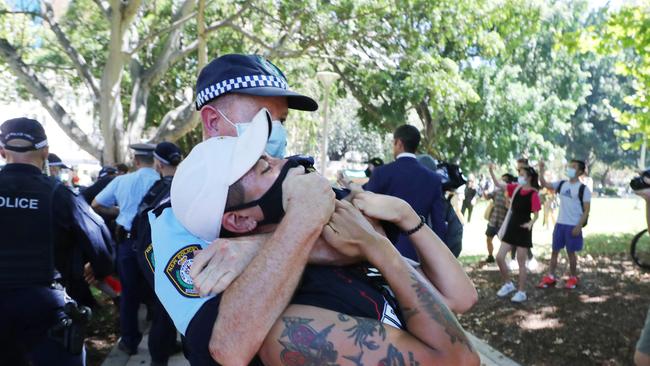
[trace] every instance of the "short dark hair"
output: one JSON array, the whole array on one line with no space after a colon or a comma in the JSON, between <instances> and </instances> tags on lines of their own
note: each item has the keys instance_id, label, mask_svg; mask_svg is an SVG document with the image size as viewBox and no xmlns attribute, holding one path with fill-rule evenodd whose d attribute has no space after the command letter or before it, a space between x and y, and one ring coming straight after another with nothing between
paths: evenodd
<instances>
[{"instance_id":1,"label":"short dark hair","mask_svg":"<svg viewBox=\"0 0 650 366\"><path fill-rule=\"evenodd\" d=\"M417 128L411 125L402 125L397 128L394 132L394 139L402 141L405 151L411 153L415 153L419 145L421 138L420 133Z\"/></svg>"},{"instance_id":2,"label":"short dark hair","mask_svg":"<svg viewBox=\"0 0 650 366\"><path fill-rule=\"evenodd\" d=\"M115 165L115 168L120 172L125 174L129 172L129 169L127 165L123 163L119 163Z\"/></svg>"},{"instance_id":3,"label":"short dark hair","mask_svg":"<svg viewBox=\"0 0 650 366\"><path fill-rule=\"evenodd\" d=\"M529 160L526 158L519 158L518 160L517 158L517 163L525 164L525 166L529 166Z\"/></svg>"},{"instance_id":4,"label":"short dark hair","mask_svg":"<svg viewBox=\"0 0 650 366\"><path fill-rule=\"evenodd\" d=\"M579 169L582 174L586 173L586 164L585 162L581 160L574 159L570 161L572 162L570 163L575 163L577 164Z\"/></svg>"},{"instance_id":5,"label":"short dark hair","mask_svg":"<svg viewBox=\"0 0 650 366\"><path fill-rule=\"evenodd\" d=\"M505 178L507 183L513 183L517 181L516 177L509 173L506 173L501 176L503 178Z\"/></svg>"},{"instance_id":6,"label":"short dark hair","mask_svg":"<svg viewBox=\"0 0 650 366\"><path fill-rule=\"evenodd\" d=\"M142 164L148 165L152 165L154 163L154 159L153 155L135 155L134 158L134 160L138 161Z\"/></svg>"},{"instance_id":7,"label":"short dark hair","mask_svg":"<svg viewBox=\"0 0 650 366\"><path fill-rule=\"evenodd\" d=\"M239 206L245 203L245 191L244 186L242 182L242 178L241 178L229 187L225 206L227 210L233 207Z\"/></svg>"}]
</instances>

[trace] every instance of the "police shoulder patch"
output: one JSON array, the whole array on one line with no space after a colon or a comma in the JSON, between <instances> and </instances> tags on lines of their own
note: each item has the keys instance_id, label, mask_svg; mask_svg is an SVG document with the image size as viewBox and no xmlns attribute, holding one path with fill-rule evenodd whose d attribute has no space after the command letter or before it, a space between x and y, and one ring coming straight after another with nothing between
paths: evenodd
<instances>
[{"instance_id":1,"label":"police shoulder patch","mask_svg":"<svg viewBox=\"0 0 650 366\"><path fill-rule=\"evenodd\" d=\"M149 244L146 248L144 252L145 259L152 273L155 272L155 260L153 250L153 245Z\"/></svg>"},{"instance_id":2,"label":"police shoulder patch","mask_svg":"<svg viewBox=\"0 0 650 366\"><path fill-rule=\"evenodd\" d=\"M181 295L191 298L198 298L199 296L198 292L194 289L193 282L190 276L190 270L193 262L194 252L202 248L197 244L192 244L182 248L175 253L167 264L164 271L168 278Z\"/></svg>"}]
</instances>

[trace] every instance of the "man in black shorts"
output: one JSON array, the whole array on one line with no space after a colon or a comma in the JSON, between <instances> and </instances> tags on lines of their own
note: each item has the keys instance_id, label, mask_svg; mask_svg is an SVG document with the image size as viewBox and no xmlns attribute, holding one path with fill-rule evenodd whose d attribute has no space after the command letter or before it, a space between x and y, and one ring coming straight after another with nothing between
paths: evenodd
<instances>
[{"instance_id":1,"label":"man in black shorts","mask_svg":"<svg viewBox=\"0 0 650 366\"><path fill-rule=\"evenodd\" d=\"M336 211L322 232L324 239L342 254L363 259L363 264L346 267L308 266L290 305L275 323L259 351L257 361L267 365L336 364L344 360L358 364L392 364L407 361L411 364L478 364L478 357L449 308L459 312L467 310L476 300L476 291L453 256L442 242L403 200L363 192L353 200L357 208L348 203L337 203ZM209 140L197 146L180 167L172 186L170 207L158 212L152 225L164 224L169 209L190 232L200 238L205 229L196 222L221 223L216 235L229 237L269 232L294 203L286 200L287 180L305 177L304 159L296 158L285 160L269 158L262 155L267 135L259 125L249 129L239 138L228 137ZM214 358L225 364L247 364L248 359L219 359L223 347L237 347L226 342L214 343L213 334L222 296L218 294L202 303L189 322L185 331L191 364L214 364ZM156 260L178 276L170 275L168 279L156 277L156 287L165 286L186 275L190 266L197 284L202 282L201 277L206 261L194 256L192 248L181 248L178 252L159 253L154 236ZM401 256L387 239L377 233L359 210L369 217L394 223L413 241L421 256L423 270L419 273ZM177 324L186 322L187 312L168 309ZM198 292L200 288L184 292L187 298ZM254 313L242 316L242 323ZM220 174L200 173L217 170Z\"/></svg>"}]
</instances>

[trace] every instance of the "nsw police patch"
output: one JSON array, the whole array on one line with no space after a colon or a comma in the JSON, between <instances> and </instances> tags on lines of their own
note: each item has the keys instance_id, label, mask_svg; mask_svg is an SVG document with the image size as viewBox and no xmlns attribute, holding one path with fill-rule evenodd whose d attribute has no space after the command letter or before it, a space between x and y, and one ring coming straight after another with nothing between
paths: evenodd
<instances>
[{"instance_id":1,"label":"nsw police patch","mask_svg":"<svg viewBox=\"0 0 650 366\"><path fill-rule=\"evenodd\" d=\"M153 250L153 245L149 244L145 250L144 253L145 259L149 267L153 274L155 271L155 260Z\"/></svg>"},{"instance_id":2,"label":"nsw police patch","mask_svg":"<svg viewBox=\"0 0 650 366\"><path fill-rule=\"evenodd\" d=\"M193 282L190 276L190 270L193 262L194 252L201 249L200 245L194 244L184 247L175 253L165 267L165 273L168 278L174 285L181 295L192 298L198 298L199 296L198 292L194 289Z\"/></svg>"}]
</instances>

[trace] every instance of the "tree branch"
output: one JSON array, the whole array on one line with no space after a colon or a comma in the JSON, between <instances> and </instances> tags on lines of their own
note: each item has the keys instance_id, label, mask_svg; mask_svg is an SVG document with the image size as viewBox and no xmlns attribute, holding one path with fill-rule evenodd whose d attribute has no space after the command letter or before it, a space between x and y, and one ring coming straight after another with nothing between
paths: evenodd
<instances>
[{"instance_id":1,"label":"tree branch","mask_svg":"<svg viewBox=\"0 0 650 366\"><path fill-rule=\"evenodd\" d=\"M195 110L193 101L190 101L168 112L163 118L153 138L149 142L154 143L162 141L175 141L193 129L199 120L198 118L195 118Z\"/></svg>"},{"instance_id":2,"label":"tree branch","mask_svg":"<svg viewBox=\"0 0 650 366\"><path fill-rule=\"evenodd\" d=\"M193 18L198 12L193 12L189 14L174 22L168 26L147 36L135 47L130 51L127 52L128 55L132 55L138 52L152 41L157 38L163 34L167 33L176 29L187 22L189 20Z\"/></svg>"},{"instance_id":3,"label":"tree branch","mask_svg":"<svg viewBox=\"0 0 650 366\"><path fill-rule=\"evenodd\" d=\"M105 1L99 0L93 0L93 1L100 9L109 22L112 15L112 10L109 4L108 5Z\"/></svg>"},{"instance_id":4,"label":"tree branch","mask_svg":"<svg viewBox=\"0 0 650 366\"><path fill-rule=\"evenodd\" d=\"M41 15L39 12L24 10L19 10L13 11L4 9L0 9L0 15L29 15L35 17L41 17Z\"/></svg>"},{"instance_id":5,"label":"tree branch","mask_svg":"<svg viewBox=\"0 0 650 366\"><path fill-rule=\"evenodd\" d=\"M329 61L330 64L336 72L340 75L341 79L345 85L351 93L364 108L368 112L372 115L379 120L381 120L382 116L375 106L370 103L364 95L339 67L336 63Z\"/></svg>"},{"instance_id":6,"label":"tree branch","mask_svg":"<svg viewBox=\"0 0 650 366\"><path fill-rule=\"evenodd\" d=\"M0 56L5 59L9 68L12 72L24 85L29 92L40 101L43 106L49 113L68 136L83 149L98 159L101 157L101 151L96 143L90 140L89 136L82 131L78 125L61 105L57 101L53 94L50 91L38 78L34 71L25 64L15 48L5 38L0 38Z\"/></svg>"},{"instance_id":7,"label":"tree branch","mask_svg":"<svg viewBox=\"0 0 650 366\"><path fill-rule=\"evenodd\" d=\"M100 93L97 82L93 76L87 63L84 58L72 45L70 41L60 27L58 23L54 18L54 14L52 6L49 0L41 2L44 6L42 10L42 17L47 21L67 56L69 57L78 73L86 82L93 94L93 104L98 104ZM95 105L95 110L98 110L98 106Z\"/></svg>"}]
</instances>

